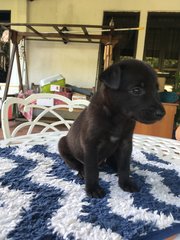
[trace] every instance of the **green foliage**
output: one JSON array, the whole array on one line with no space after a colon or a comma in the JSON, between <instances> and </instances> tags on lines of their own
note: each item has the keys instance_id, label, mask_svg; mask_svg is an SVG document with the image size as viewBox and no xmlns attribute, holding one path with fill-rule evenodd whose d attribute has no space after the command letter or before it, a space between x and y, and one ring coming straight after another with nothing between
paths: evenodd
<instances>
[{"instance_id":1,"label":"green foliage","mask_svg":"<svg viewBox=\"0 0 180 240\"><path fill-rule=\"evenodd\" d=\"M180 72L177 72L175 75L175 81L173 89L174 92L178 92L179 94L180 90Z\"/></svg>"}]
</instances>

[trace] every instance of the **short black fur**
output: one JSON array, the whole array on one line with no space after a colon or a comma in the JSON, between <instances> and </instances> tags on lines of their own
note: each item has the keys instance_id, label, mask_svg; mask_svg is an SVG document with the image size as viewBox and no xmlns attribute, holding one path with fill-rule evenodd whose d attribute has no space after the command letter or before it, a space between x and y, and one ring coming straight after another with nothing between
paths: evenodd
<instances>
[{"instance_id":1,"label":"short black fur","mask_svg":"<svg viewBox=\"0 0 180 240\"><path fill-rule=\"evenodd\" d=\"M155 71L148 65L141 61L135 60L127 60L111 66L103 72L100 78L102 82L100 89L94 95L89 106L82 112L73 124L70 130L66 136L60 139L59 144L59 151L65 162L73 169L77 170L81 176L85 178L86 190L87 194L92 197L102 197L106 194L98 182L99 173L98 166L105 161L117 170L119 186L125 191L132 192L138 191L138 187L130 177L130 162L132 150L132 136L136 121L144 123L153 123L159 120L165 115L165 111L159 100L157 79Z\"/></svg>"}]
</instances>

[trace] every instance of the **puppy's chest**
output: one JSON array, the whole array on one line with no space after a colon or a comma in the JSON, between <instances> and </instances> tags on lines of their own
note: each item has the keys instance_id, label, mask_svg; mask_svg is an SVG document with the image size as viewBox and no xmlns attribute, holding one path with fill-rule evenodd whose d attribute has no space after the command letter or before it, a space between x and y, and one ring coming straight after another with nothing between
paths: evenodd
<instances>
[{"instance_id":1,"label":"puppy's chest","mask_svg":"<svg viewBox=\"0 0 180 240\"><path fill-rule=\"evenodd\" d=\"M120 137L115 135L111 135L109 138L109 140L111 143L115 143L120 140Z\"/></svg>"},{"instance_id":2,"label":"puppy's chest","mask_svg":"<svg viewBox=\"0 0 180 240\"><path fill-rule=\"evenodd\" d=\"M106 128L101 134L101 139L99 139L99 141L98 148L100 149L104 148L105 149L113 148L117 145L124 139L129 135L129 127L125 124L121 122L115 124L111 123L110 124L106 126Z\"/></svg>"},{"instance_id":3,"label":"puppy's chest","mask_svg":"<svg viewBox=\"0 0 180 240\"><path fill-rule=\"evenodd\" d=\"M122 131L123 130L114 128L112 129L107 129L102 136L102 137L103 138L99 139L99 142L98 147L99 151L112 151L110 150L116 148L116 147L121 140L122 138Z\"/></svg>"},{"instance_id":4,"label":"puppy's chest","mask_svg":"<svg viewBox=\"0 0 180 240\"><path fill-rule=\"evenodd\" d=\"M112 155L114 151L115 151L118 146L120 139L120 137L116 135L105 135L105 136L100 139L99 138L99 143L97 147L99 159L100 161L105 159L111 155Z\"/></svg>"},{"instance_id":5,"label":"puppy's chest","mask_svg":"<svg viewBox=\"0 0 180 240\"><path fill-rule=\"evenodd\" d=\"M132 120L127 120L116 118L115 120L111 121L108 128L107 129L107 135L109 138L110 142L114 143L123 139L127 137L133 130L134 126L134 122L130 121Z\"/></svg>"},{"instance_id":6,"label":"puppy's chest","mask_svg":"<svg viewBox=\"0 0 180 240\"><path fill-rule=\"evenodd\" d=\"M98 151L100 156L107 157L113 153L121 142L122 140L127 138L128 135L129 137L129 132L131 132L131 128L132 123L127 120L125 121L118 117L110 119L105 127L101 129L100 134L101 137L99 138Z\"/></svg>"}]
</instances>

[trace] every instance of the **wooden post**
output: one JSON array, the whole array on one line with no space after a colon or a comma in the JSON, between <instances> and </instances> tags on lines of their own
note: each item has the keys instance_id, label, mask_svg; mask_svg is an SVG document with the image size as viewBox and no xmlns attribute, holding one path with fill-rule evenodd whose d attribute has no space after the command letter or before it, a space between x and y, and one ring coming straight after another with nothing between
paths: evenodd
<instances>
[{"instance_id":1,"label":"wooden post","mask_svg":"<svg viewBox=\"0 0 180 240\"><path fill-rule=\"evenodd\" d=\"M117 42L118 41L116 41L113 39L114 35L114 22L113 18L112 18L109 24L109 25L111 28L111 29L110 33L108 37L108 41L105 42L104 55L104 70L109 67L112 63L112 58L113 48Z\"/></svg>"},{"instance_id":2,"label":"wooden post","mask_svg":"<svg viewBox=\"0 0 180 240\"><path fill-rule=\"evenodd\" d=\"M12 72L12 70L14 62L15 54L16 54L17 63L18 73L19 80L20 90L23 90L22 77L20 63L19 56L19 52L18 45L20 41L23 38L19 38L18 33L18 32L14 30L10 30L11 37L10 35L10 37L12 41L13 46L11 55L10 60L8 71L6 79L6 83L4 92L2 100L3 103L5 101L8 95L9 88Z\"/></svg>"},{"instance_id":3,"label":"wooden post","mask_svg":"<svg viewBox=\"0 0 180 240\"><path fill-rule=\"evenodd\" d=\"M13 65L14 61L14 59L16 51L16 46L17 45L13 44L13 47L10 60L8 71L7 75L5 88L2 100L3 103L6 99L8 94L8 93L10 82L12 70Z\"/></svg>"},{"instance_id":4,"label":"wooden post","mask_svg":"<svg viewBox=\"0 0 180 240\"><path fill-rule=\"evenodd\" d=\"M107 43L105 46L104 51L104 70L112 64L112 53L113 47L111 43Z\"/></svg>"},{"instance_id":5,"label":"wooden post","mask_svg":"<svg viewBox=\"0 0 180 240\"><path fill-rule=\"evenodd\" d=\"M22 76L20 63L19 54L19 50L17 42L16 45L16 53L17 67L18 71L19 83L19 90L21 91L22 90L23 92L23 87Z\"/></svg>"}]
</instances>

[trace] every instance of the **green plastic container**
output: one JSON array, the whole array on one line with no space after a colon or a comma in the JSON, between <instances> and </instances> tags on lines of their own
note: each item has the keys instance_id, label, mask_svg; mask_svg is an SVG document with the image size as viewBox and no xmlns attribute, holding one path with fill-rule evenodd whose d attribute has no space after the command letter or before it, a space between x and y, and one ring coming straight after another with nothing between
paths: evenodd
<instances>
[{"instance_id":1,"label":"green plastic container","mask_svg":"<svg viewBox=\"0 0 180 240\"><path fill-rule=\"evenodd\" d=\"M59 85L61 87L65 87L65 79L62 75L58 74L59 75L52 76L47 78L40 81L40 88L42 93L50 93L54 91L51 91L51 85Z\"/></svg>"}]
</instances>

